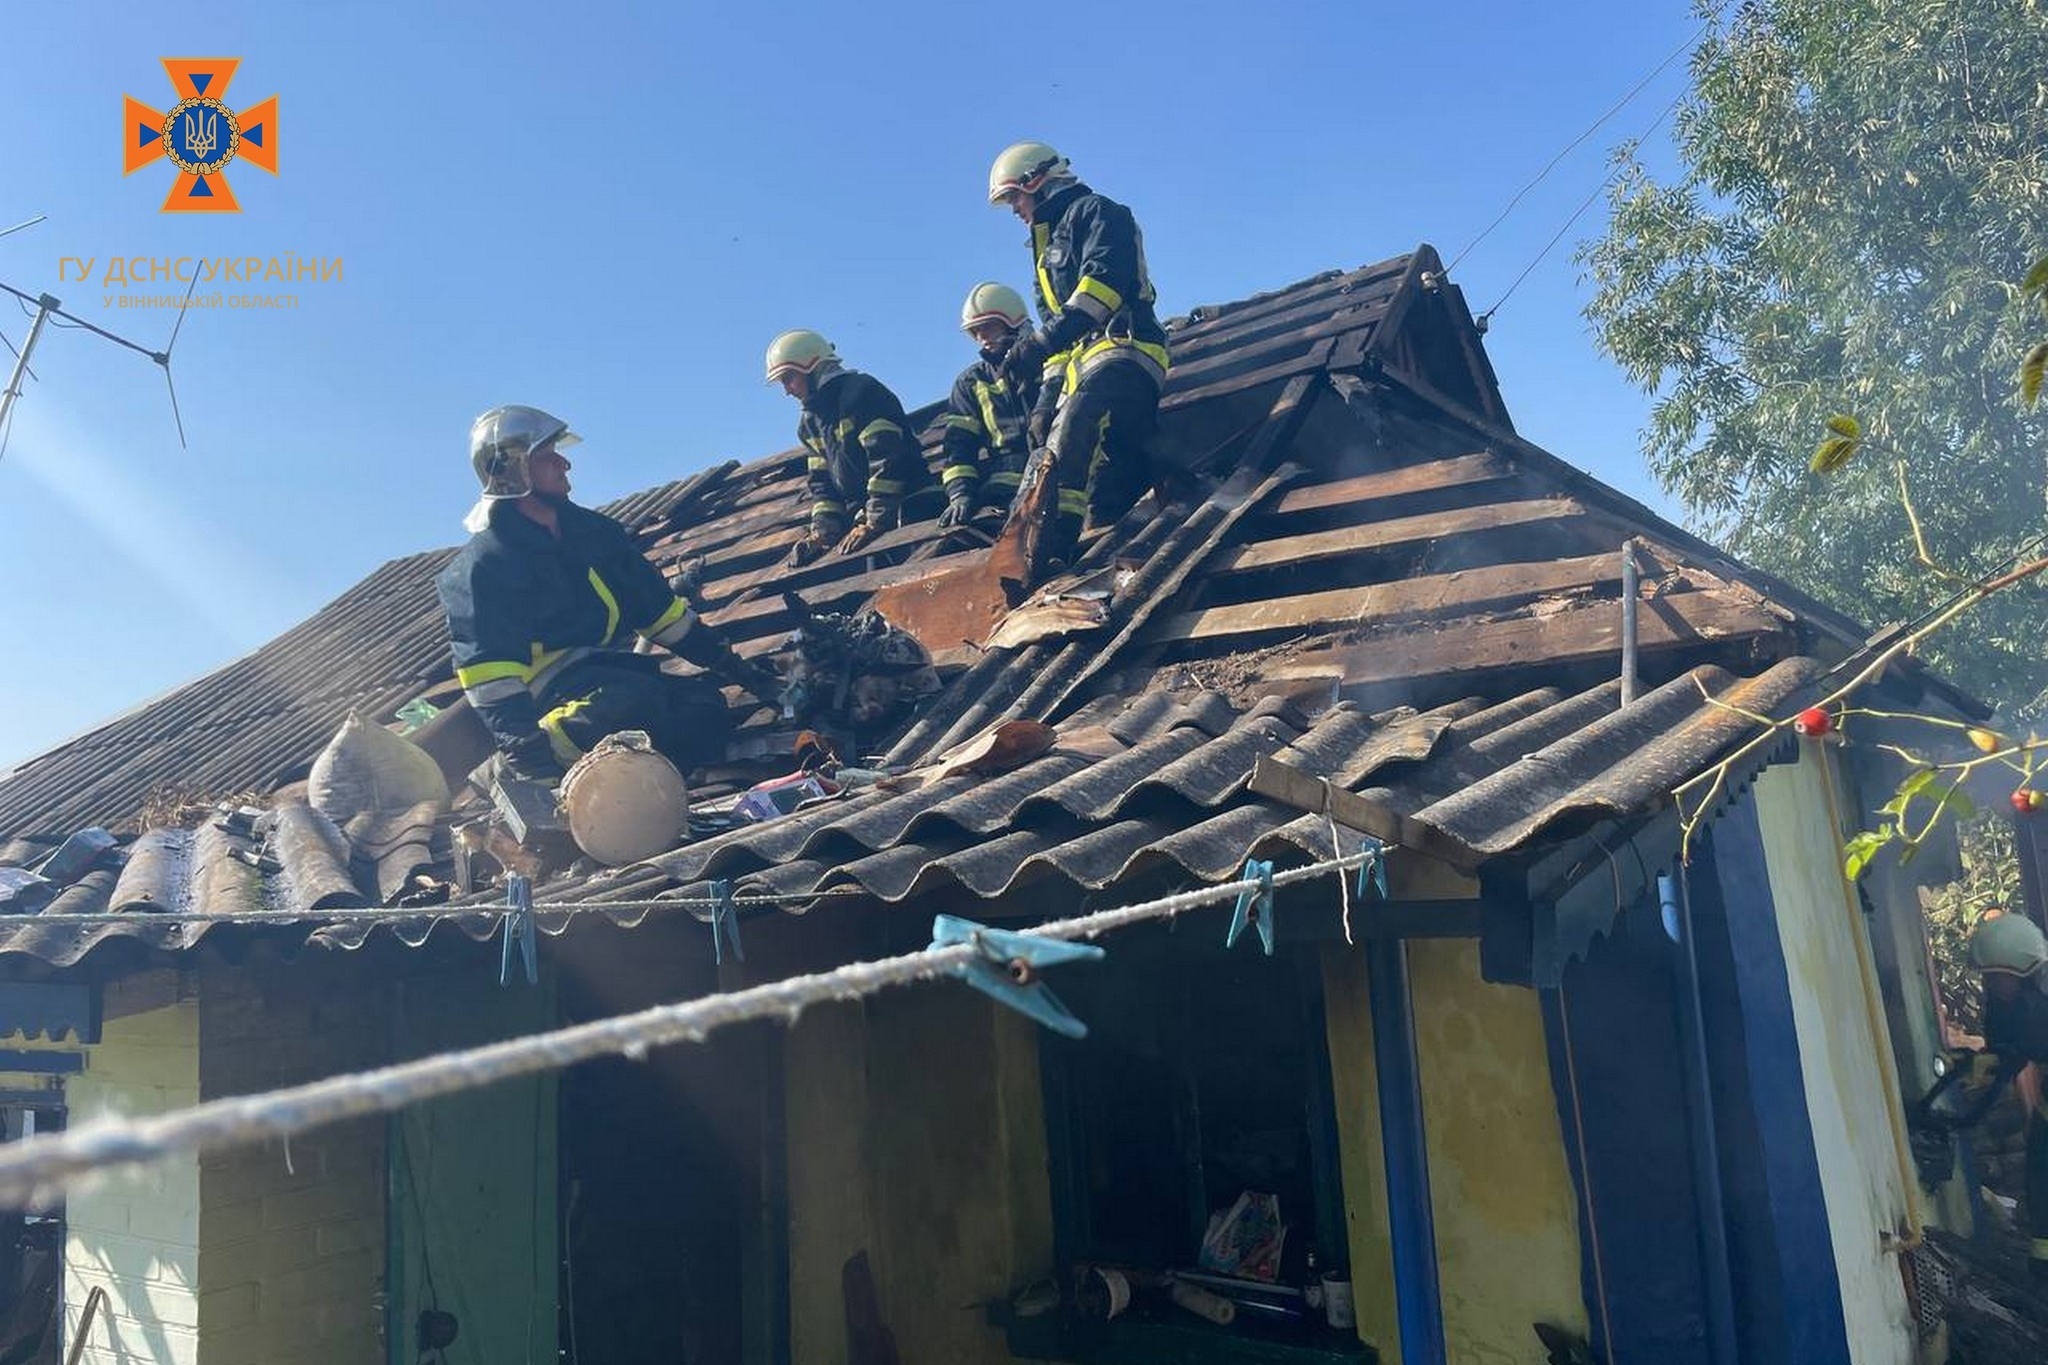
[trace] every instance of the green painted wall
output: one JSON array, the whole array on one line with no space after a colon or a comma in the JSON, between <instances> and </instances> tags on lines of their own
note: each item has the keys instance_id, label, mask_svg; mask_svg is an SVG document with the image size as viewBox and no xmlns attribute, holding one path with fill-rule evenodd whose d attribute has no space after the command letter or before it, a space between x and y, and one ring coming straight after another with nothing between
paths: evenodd
<instances>
[{"instance_id":1,"label":"green painted wall","mask_svg":"<svg viewBox=\"0 0 2048 1365\"><path fill-rule=\"evenodd\" d=\"M1585 1333L1576 1206L1552 1092L1538 997L1531 991L1482 981L1476 940L1425 940L1408 946L1447 1345L1452 1362L1493 1365L1544 1360L1530 1325L1539 1319ZM1400 1360L1369 1002L1362 953L1332 945L1324 959L1326 1005L1360 1334L1392 1365Z\"/></svg>"},{"instance_id":2,"label":"green painted wall","mask_svg":"<svg viewBox=\"0 0 2048 1365\"><path fill-rule=\"evenodd\" d=\"M557 1333L557 1235L556 1082L550 1076L502 1084L411 1107L392 1121L390 1131L394 1263L391 1318L398 1339L386 1344L391 1365L414 1365L413 1324L420 1310L431 1302L458 1317L461 1331L450 1360L545 1361L555 1357ZM478 1044L554 1025L553 986L544 970L541 986L500 989L494 979L414 978L399 985L400 1005L393 1018L394 1050L401 1058Z\"/></svg>"},{"instance_id":3,"label":"green painted wall","mask_svg":"<svg viewBox=\"0 0 2048 1365\"><path fill-rule=\"evenodd\" d=\"M1000 1332L986 1326L981 1306L1050 1271L1052 1244L1043 1117L1033 1025L965 989L943 986L805 1014L787 1047L792 1348L797 1365L840 1365L846 1354L841 1270L850 1255L867 1250L883 1315L904 1361L944 1361L961 1365L1002 1365L1009 1360Z\"/></svg>"}]
</instances>

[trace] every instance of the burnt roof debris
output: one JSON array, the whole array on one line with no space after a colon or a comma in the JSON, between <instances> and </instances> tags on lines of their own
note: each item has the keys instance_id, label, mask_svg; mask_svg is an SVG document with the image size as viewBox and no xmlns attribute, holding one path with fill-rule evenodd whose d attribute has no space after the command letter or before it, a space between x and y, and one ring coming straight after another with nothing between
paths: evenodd
<instances>
[{"instance_id":1,"label":"burnt roof debris","mask_svg":"<svg viewBox=\"0 0 2048 1365\"><path fill-rule=\"evenodd\" d=\"M1008 649L950 637L939 619L921 637L949 679L907 724L867 745L896 769L921 767L1005 717L1094 733L1093 748L1062 746L1004 777L907 793L868 792L683 847L625 875L549 886L544 899L639 898L710 877L791 889L847 885L889 902L947 886L995 897L1044 877L1096 889L1149 868L1202 877L1230 875L1249 852L1328 850L1317 819L1242 790L1255 751L1291 749L1294 763L1499 857L1571 828L1585 812L1643 810L1729 745L1738 719L1701 701L1702 685L1764 712L1867 639L1867 631L1743 566L1515 434L1463 301L1428 248L1176 319L1157 451L1190 491L1163 510L1151 498L1084 547L1076 568L1114 584L1096 627ZM433 579L450 550L398 559L250 656L57 747L0 780L0 845L32 850L94 823L133 836L146 801L168 791L203 803L273 792L296 780L351 710L384 721L411 698L457 699ZM920 585L989 556L922 523L882 536L861 556L828 555L794 572L781 563L807 519L800 450L742 464L730 461L610 505L746 657L777 650L805 610L851 613L883 597L917 634ZM1639 649L1644 701L1618 714L1620 551L1627 542L1643 568ZM416 874L431 842L404 830L354 833L390 868L348 873L364 905ZM771 712L749 708L735 748L758 775L789 766L787 734ZM913 414L936 450L933 406Z\"/></svg>"}]
</instances>

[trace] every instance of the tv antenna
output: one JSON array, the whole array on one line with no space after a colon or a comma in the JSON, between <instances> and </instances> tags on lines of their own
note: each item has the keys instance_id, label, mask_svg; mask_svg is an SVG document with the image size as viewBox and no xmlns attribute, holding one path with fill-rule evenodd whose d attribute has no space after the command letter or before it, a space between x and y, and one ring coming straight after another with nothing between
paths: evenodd
<instances>
[{"instance_id":1,"label":"tv antenna","mask_svg":"<svg viewBox=\"0 0 2048 1365\"><path fill-rule=\"evenodd\" d=\"M163 370L182 450L188 448L170 366L173 350L199 276L195 270L167 343L162 351L152 350L62 309L60 300L47 293L33 295L0 281L0 290L15 297L25 309L34 304L31 326L23 345L15 353L15 363L5 389L0 391L0 457L4 457L14 404L22 395L24 377L35 377L29 367L30 358L47 325L55 318L57 325L81 328L148 358ZM40 215L0 232L4 236L43 221Z\"/></svg>"}]
</instances>

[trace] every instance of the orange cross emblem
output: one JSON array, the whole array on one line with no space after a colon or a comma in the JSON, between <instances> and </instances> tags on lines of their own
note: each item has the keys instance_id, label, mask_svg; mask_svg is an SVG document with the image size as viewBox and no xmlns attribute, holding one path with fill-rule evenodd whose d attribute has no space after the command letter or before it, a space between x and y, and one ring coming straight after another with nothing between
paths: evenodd
<instances>
[{"instance_id":1,"label":"orange cross emblem","mask_svg":"<svg viewBox=\"0 0 2048 1365\"><path fill-rule=\"evenodd\" d=\"M178 172L162 211L237 212L241 209L223 172L238 158L275 175L278 169L277 134L278 97L274 95L237 113L223 102L240 58L165 58L161 61L180 99L166 114L124 94L124 175L166 158Z\"/></svg>"}]
</instances>

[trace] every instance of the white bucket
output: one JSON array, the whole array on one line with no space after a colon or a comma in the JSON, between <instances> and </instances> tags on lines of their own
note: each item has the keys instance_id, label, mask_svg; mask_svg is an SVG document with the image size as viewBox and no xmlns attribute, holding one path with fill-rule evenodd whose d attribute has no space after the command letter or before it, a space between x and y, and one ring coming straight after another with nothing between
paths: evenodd
<instances>
[{"instance_id":1,"label":"white bucket","mask_svg":"<svg viewBox=\"0 0 2048 1365\"><path fill-rule=\"evenodd\" d=\"M575 842L588 856L608 866L625 866L677 847L687 830L688 794L683 776L667 758L655 750L644 732L626 731L607 737L573 766L562 782L560 802Z\"/></svg>"}]
</instances>

